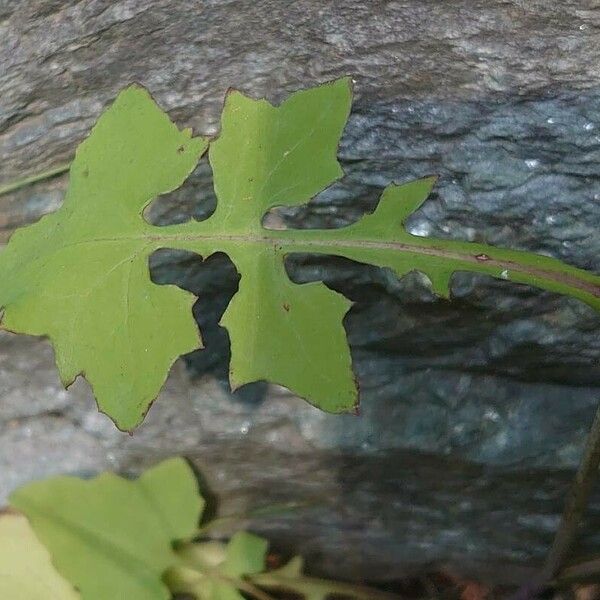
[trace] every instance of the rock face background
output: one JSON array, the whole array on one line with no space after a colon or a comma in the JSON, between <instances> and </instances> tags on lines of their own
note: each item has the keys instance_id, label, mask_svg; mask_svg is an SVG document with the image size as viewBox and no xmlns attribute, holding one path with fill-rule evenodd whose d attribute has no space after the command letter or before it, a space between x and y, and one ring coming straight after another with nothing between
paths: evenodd
<instances>
[{"instance_id":1,"label":"rock face background","mask_svg":"<svg viewBox=\"0 0 600 600\"><path fill-rule=\"evenodd\" d=\"M444 564L491 579L522 581L542 559L557 523L563 497L600 395L600 316L577 302L528 288L461 274L454 279L454 302L437 300L418 273L399 281L387 272L342 261L292 256L288 268L297 281L321 278L357 302L345 322L363 395L361 417L323 415L281 389L256 383L231 396L226 385L228 338L217 322L237 284L236 271L223 255L201 262L188 255L163 252L151 259L154 280L176 282L203 295L195 310L209 347L179 363L146 422L132 438L116 431L105 417L96 413L89 387L80 380L68 393L60 388L47 342L4 334L0 338L0 502L21 482L59 472L92 473L107 468L133 473L162 457L183 452L198 465L225 513L241 513L278 502L299 501L297 509L250 521L251 528L268 534L278 549L304 551L316 572L373 580L394 579L409 570ZM0 184L67 162L97 117L122 87L135 80L145 85L179 125L215 135L224 91L231 86L277 102L291 91L350 73L356 81L354 109L339 152L347 176L307 206L275 216L296 227L335 226L352 221L371 208L385 184L433 173L441 175L436 191L410 223L413 233L479 241L551 254L582 268L600 272L600 6L597 0L469 0L339 1L213 0L0 0ZM59 207L68 179L62 175L0 197L0 226L4 242L15 228ZM167 223L206 216L214 205L209 169L202 163L182 189L157 201L148 212L154 223ZM591 533L600 525L600 501L597 497L580 548L599 548Z\"/></svg>"}]
</instances>

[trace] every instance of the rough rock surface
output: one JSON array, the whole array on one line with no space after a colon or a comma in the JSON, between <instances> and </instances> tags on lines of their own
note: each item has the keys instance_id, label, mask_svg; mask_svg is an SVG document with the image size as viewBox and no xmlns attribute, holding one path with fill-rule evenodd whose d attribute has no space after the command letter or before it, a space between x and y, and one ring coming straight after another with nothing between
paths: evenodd
<instances>
[{"instance_id":1,"label":"rough rock surface","mask_svg":"<svg viewBox=\"0 0 600 600\"><path fill-rule=\"evenodd\" d=\"M569 471L575 464L600 391L600 317L577 302L527 288L460 274L454 281L454 303L436 300L418 274L398 281L390 273L337 260L290 257L289 270L297 280L320 278L357 301L346 322L363 397L361 418L324 416L282 390L256 384L230 396L225 386L228 340L217 319L236 287L236 274L225 257L214 256L203 264L188 255L162 253L152 260L155 281L179 283L203 295L195 310L209 347L186 358L196 380L179 369L133 439L116 432L105 417L96 414L87 386L79 381L68 394L60 388L46 343L6 335L0 338L0 501L20 482L57 472L92 472L109 467L132 472L160 457L184 451L198 462L227 511L290 499L310 501L310 509L252 523L285 547L295 544L323 571L379 578L432 562L453 563L486 575L489 564L527 567L539 562L555 525ZM179 3L171 0L0 0L0 184L65 163L104 107L128 82L141 81L180 125L215 134L223 95L230 86L277 101L293 90L349 73L356 79L356 104L340 150L347 176L306 207L273 216L297 227L339 226L370 210L385 184L435 172L441 176L436 192L410 223L413 233L474 240L546 253L600 273L600 6L596 0L493 0L319 1L230 0ZM5 240L15 227L59 206L67 180L63 175L0 197L0 226ZM214 205L207 166L202 163L184 188L154 203L148 215L157 224L204 217Z\"/></svg>"}]
</instances>

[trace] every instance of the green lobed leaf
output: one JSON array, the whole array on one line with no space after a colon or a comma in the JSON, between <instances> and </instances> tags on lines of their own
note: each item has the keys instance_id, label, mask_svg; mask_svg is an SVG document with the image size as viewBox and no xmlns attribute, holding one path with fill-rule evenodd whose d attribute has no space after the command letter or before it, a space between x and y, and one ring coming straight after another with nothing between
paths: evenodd
<instances>
[{"instance_id":1,"label":"green lobed leaf","mask_svg":"<svg viewBox=\"0 0 600 600\"><path fill-rule=\"evenodd\" d=\"M178 131L145 92L136 87L127 89L103 116L77 154L66 204L59 212L14 235L0 259L0 273L5 284L0 292L0 305L5 307L4 326L17 331L51 337L62 377L66 384L82 371L91 383L100 406L121 428L130 429L139 422L176 356L201 345L191 314L192 296L179 289L151 284L147 270L147 256L162 247L192 251L204 257L225 251L241 275L239 288L221 319L231 339L230 379L233 388L261 379L281 384L324 410L337 413L355 408L358 394L342 320L351 302L320 282L297 284L288 278L283 259L292 252L334 255L391 269L400 277L416 269L428 275L437 294L448 297L450 278L455 271L472 271L569 295L600 311L600 277L551 258L472 243L417 237L405 230L405 221L427 198L435 182L435 177L387 187L373 213L342 229L273 230L263 227L263 217L273 206L304 204L343 174L335 154L351 104L350 80L342 79L294 94L278 106L234 92L228 94L223 111L220 137L210 145L209 157L218 201L214 214L204 221L157 228L146 224L140 213L155 196L182 183L206 147L206 142Z\"/></svg>"},{"instance_id":2,"label":"green lobed leaf","mask_svg":"<svg viewBox=\"0 0 600 600\"><path fill-rule=\"evenodd\" d=\"M11 331L49 337L53 345L62 381L67 386L82 372L94 389L100 410L106 413L123 429L130 429L137 425L160 390L176 357L200 346L200 338L191 311L195 299L191 294L174 286L157 286L149 279L148 256L155 246L149 239L153 228L144 221L141 212L152 199L179 186L194 168L200 156L207 148L207 140L191 137L191 131L179 131L142 88L132 85L121 93L115 102L102 116L87 139L79 147L70 172L70 185L62 208L33 225L14 233L7 248L0 255L0 305L4 307L3 327Z\"/></svg>"},{"instance_id":3,"label":"green lobed leaf","mask_svg":"<svg viewBox=\"0 0 600 600\"><path fill-rule=\"evenodd\" d=\"M76 600L81 597L70 584L60 576L52 564L50 554L35 535L25 516L12 512L2 512L0 516L0 598L7 600Z\"/></svg>"},{"instance_id":4,"label":"green lobed leaf","mask_svg":"<svg viewBox=\"0 0 600 600\"><path fill-rule=\"evenodd\" d=\"M230 379L233 387L261 379L280 383L324 410L335 412L350 410L356 405L358 396L342 320L351 303L321 283L295 284L288 279L283 260L290 252L335 255L392 269L399 277L415 269L428 275L437 294L448 297L450 276L457 270L473 271L569 294L600 310L600 278L550 258L476 244L422 238L410 234L404 227L405 220L426 200L436 180L432 177L386 188L374 213L347 227L336 229L269 230L261 223L266 212L275 206L302 204L337 179L342 173L335 155L351 101L349 81L344 79L294 94L279 107L235 93L228 96L222 116L221 134L208 150L218 202L214 215L206 221L164 228L163 236L173 236L169 244L207 256L216 251L226 251L241 275L240 286L220 322L228 329L231 341Z\"/></svg>"},{"instance_id":5,"label":"green lobed leaf","mask_svg":"<svg viewBox=\"0 0 600 600\"><path fill-rule=\"evenodd\" d=\"M182 459L173 459L162 462L132 482L107 472L89 481L71 477L59 477L29 484L13 493L10 499L11 505L26 515L35 533L50 552L57 570L80 590L83 600L105 600L109 598L126 598L130 600L168 600L171 594L162 580L163 572L181 562L171 545L177 540L191 538L196 532L204 503L198 491L196 478L188 464Z\"/></svg>"},{"instance_id":6,"label":"green lobed leaf","mask_svg":"<svg viewBox=\"0 0 600 600\"><path fill-rule=\"evenodd\" d=\"M357 402L357 390L351 367L351 357L341 321L352 303L318 282L300 285L290 281L284 267L285 248L261 224L267 210L279 205L289 206L304 203L340 177L343 172L336 158L338 145L351 105L350 79L341 79L316 88L297 92L276 108L264 100L253 100L237 92L228 94L223 113L220 137L211 145L209 153L218 203L214 216L194 226L198 239L179 245L204 255L220 249L228 253L241 275L239 289L226 310L221 322L228 330L231 342L230 380L233 389L259 379L281 384L323 409L334 412L351 409Z\"/></svg>"}]
</instances>

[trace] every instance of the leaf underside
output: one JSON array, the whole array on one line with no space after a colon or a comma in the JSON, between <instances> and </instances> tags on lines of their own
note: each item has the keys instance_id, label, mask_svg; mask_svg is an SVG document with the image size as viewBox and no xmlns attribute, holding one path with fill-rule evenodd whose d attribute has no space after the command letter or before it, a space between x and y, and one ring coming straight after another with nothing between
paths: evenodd
<instances>
[{"instance_id":1,"label":"leaf underside","mask_svg":"<svg viewBox=\"0 0 600 600\"><path fill-rule=\"evenodd\" d=\"M600 311L600 277L548 257L476 244L412 236L404 227L405 221L427 198L435 182L435 177L386 187L375 211L348 227L330 230L269 230L261 222L271 207L302 205L344 175L335 155L351 106L351 82L346 78L293 94L278 107L233 91L226 98L219 137L210 144L209 155L218 203L209 219L156 228L143 220L143 210L157 196L181 186L208 147L208 140L177 129L144 89L134 85L122 91L77 150L65 203L57 212L16 233L0 256L0 306L4 308L3 327L11 331L49 337L54 347L58 369L66 386L82 373L92 385L99 407L126 431L140 423L177 357L202 346L191 308L195 298L179 287L154 285L149 276L148 257L159 248L184 249L206 257L217 252L227 253L241 275L240 286L221 320L231 339L230 381L233 388L259 380L277 382L327 412L352 411L359 398L342 320L351 302L319 282L296 284L288 278L283 261L290 252L334 255L391 269L400 277L415 269L427 274L436 293L447 298L450 278L455 271L472 271L569 295Z\"/></svg>"}]
</instances>

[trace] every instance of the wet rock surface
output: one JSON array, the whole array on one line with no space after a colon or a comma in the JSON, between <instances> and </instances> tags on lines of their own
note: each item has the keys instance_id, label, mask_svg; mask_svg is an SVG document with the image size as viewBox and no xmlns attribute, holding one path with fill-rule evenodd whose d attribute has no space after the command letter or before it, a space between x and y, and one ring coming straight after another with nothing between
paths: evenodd
<instances>
[{"instance_id":1,"label":"wet rock surface","mask_svg":"<svg viewBox=\"0 0 600 600\"><path fill-rule=\"evenodd\" d=\"M235 269L222 254L202 261L192 255L163 251L151 258L152 276L157 283L177 283L200 295L194 310L208 347L181 361L145 423L132 438L116 431L106 417L97 414L87 384L78 381L68 393L61 389L46 342L4 334L0 338L0 502L21 482L59 472L92 473L107 467L131 473L169 454L187 453L201 469L226 512L246 512L258 505L296 500L309 506L276 517L251 521L282 549L298 548L320 572L384 580L429 563L450 563L486 576L526 577L550 541L564 492L600 394L600 316L578 302L528 288L464 274L454 277L452 303L434 298L425 279L414 273L400 281L388 272L335 259L291 256L287 268L296 281L321 279L356 302L345 322L362 391L361 417L323 415L281 389L258 383L230 395L226 384L229 339L217 321L238 284ZM303 208L275 212L274 222L295 227L337 227L353 221L373 208L385 184L434 173L441 176L433 195L408 224L414 234L477 241L549 254L600 273L600 11L594 0L571 2L374 1L369 3L244 1L175 3L171 0L71 1L0 2L0 182L8 182L64 162L120 88L134 80L145 84L179 125L214 135L224 92L230 85L277 102L290 91L349 73L355 75L356 102L339 154L347 176ZM153 223L162 224L207 217L214 205L209 168L203 161L183 188L157 200L146 214ZM63 175L0 197L0 226L4 240L15 228L59 207L67 181ZM587 531L597 530L598 498Z\"/></svg>"}]
</instances>

